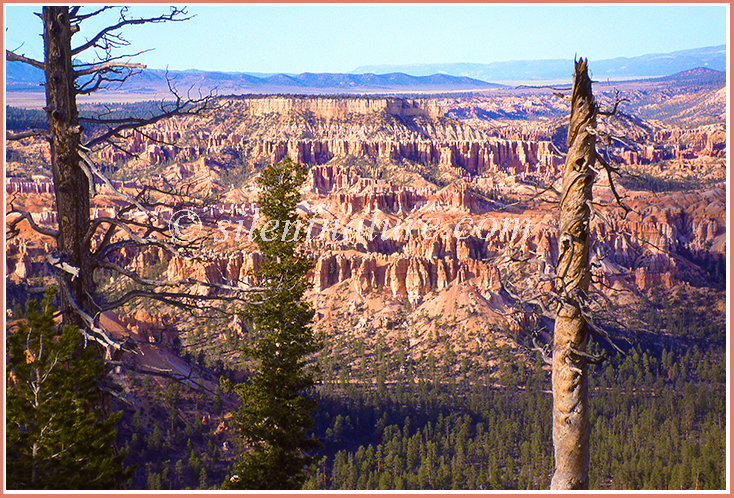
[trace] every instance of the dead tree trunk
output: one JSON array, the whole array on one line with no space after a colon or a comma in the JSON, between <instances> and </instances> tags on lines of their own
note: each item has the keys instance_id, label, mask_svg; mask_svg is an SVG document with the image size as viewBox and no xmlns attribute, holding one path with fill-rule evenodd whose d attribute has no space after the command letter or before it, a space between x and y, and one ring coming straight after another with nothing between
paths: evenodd
<instances>
[{"instance_id":1,"label":"dead tree trunk","mask_svg":"<svg viewBox=\"0 0 734 498\"><path fill-rule=\"evenodd\" d=\"M106 145L119 146L124 131L137 130L175 116L200 115L216 108L213 93L193 99L181 97L169 79L171 98L160 102L157 111L148 117L118 117L107 111L98 112L96 116L80 117L76 97L121 84L146 66L124 60L136 54L118 54L118 50L131 44L120 35L121 28L136 25L183 21L190 19L185 9L172 7L169 13L151 17L132 16L126 7L95 7L88 12L80 7L46 6L39 15L43 23L44 57L41 62L6 49L6 60L27 64L44 71L48 130L38 128L18 133L6 133L6 140L17 140L40 135L49 140L58 229L37 226L29 212L15 209L11 201L9 214L16 216L8 223L7 232L11 238L20 234L17 226L25 220L35 232L55 238L57 249L46 257L58 285L60 305L64 325L78 326L87 341L99 349L99 353L111 357L122 352L122 347L134 347L134 341L112 339L99 324L99 315L137 299L148 298L194 312L215 310L215 306L203 306L201 302L245 301L244 295L258 290L185 279L146 278L120 264L117 258L122 250L135 251L154 246L170 255L185 256L198 253L206 237L190 241L178 241L171 237L170 228L156 210L165 206L174 211L191 208L201 208L209 200L189 194L190 184L163 190L155 185L145 185L134 195L118 191L97 167L92 156ZM95 178L126 204L112 217L90 217L90 196L96 195ZM99 269L115 272L129 280L133 287L123 291L121 296L97 296L94 272ZM102 28L75 48L72 39L84 21L114 10L119 10L118 21ZM81 123L92 123L102 128L85 137ZM222 293L199 293L201 285ZM141 214L147 218L143 223L135 218Z\"/></svg>"},{"instance_id":2,"label":"dead tree trunk","mask_svg":"<svg viewBox=\"0 0 734 498\"><path fill-rule=\"evenodd\" d=\"M44 27L45 83L48 120L48 133L50 141L53 179L58 220L57 248L60 258L74 269L79 269L77 274L55 268L64 283L59 294L64 323L84 329L85 323L79 315L72 310L76 306L88 313L93 313L91 298L94 293L94 284L89 243L84 240L90 225L90 208L89 179L80 165L79 147L82 133L76 102L75 73L72 63L71 43L72 29L69 20L69 8L61 6L50 7L43 7L42 16Z\"/></svg>"},{"instance_id":3,"label":"dead tree trunk","mask_svg":"<svg viewBox=\"0 0 734 498\"><path fill-rule=\"evenodd\" d=\"M587 325L582 313L590 279L589 262L589 225L594 175L593 167L597 157L595 148L596 106L592 93L586 60L581 59L575 63L570 120L567 142L568 152L564 169L559 228L559 255L557 265L557 292L561 299L554 330L552 378L553 402L553 438L555 461L555 471L551 483L551 489L588 489L589 443L588 398L588 379L586 355Z\"/></svg>"}]
</instances>

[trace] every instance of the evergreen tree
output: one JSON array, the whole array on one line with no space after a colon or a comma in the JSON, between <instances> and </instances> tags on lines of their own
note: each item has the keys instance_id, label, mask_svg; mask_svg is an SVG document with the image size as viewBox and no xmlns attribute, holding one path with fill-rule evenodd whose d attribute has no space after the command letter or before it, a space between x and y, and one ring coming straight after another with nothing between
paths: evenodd
<instances>
[{"instance_id":1,"label":"evergreen tree","mask_svg":"<svg viewBox=\"0 0 734 498\"><path fill-rule=\"evenodd\" d=\"M263 258L256 275L260 285L269 289L253 296L246 312L254 327L257 339L243 349L256 365L253 376L249 381L234 386L222 378L223 388L239 393L242 404L235 418L240 434L250 446L249 451L234 468L234 475L224 486L235 489L300 489L306 478L306 468L314 459L307 453L318 446L318 441L308 438L315 402L306 396L306 391L314 385L314 373L307 365L307 357L320 349L310 327L314 312L312 306L302 298L307 288L306 273L314 266L302 251L301 246L307 235L295 207L300 200L299 189L306 179L306 168L286 159L264 169L258 181L260 192L258 204L265 223L252 231Z\"/></svg>"},{"instance_id":2,"label":"evergreen tree","mask_svg":"<svg viewBox=\"0 0 734 498\"><path fill-rule=\"evenodd\" d=\"M117 453L115 446L116 425L122 413L113 414L104 420L97 419L101 397L99 385L105 374L102 361L96 359L92 348L84 348L81 334L77 328L68 326L59 329L54 322L54 309L51 303L54 291L49 289L39 308L35 301L28 302L26 320L19 323L18 330L7 335L6 465L7 489L106 489L120 487L132 474L133 468L123 469L124 454Z\"/></svg>"}]
</instances>

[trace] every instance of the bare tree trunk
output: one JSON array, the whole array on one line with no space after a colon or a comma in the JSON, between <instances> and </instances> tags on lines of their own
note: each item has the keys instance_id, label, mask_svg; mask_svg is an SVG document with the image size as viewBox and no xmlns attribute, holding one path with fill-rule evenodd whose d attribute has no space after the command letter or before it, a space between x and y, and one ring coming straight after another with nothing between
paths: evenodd
<instances>
[{"instance_id":1,"label":"bare tree trunk","mask_svg":"<svg viewBox=\"0 0 734 498\"><path fill-rule=\"evenodd\" d=\"M52 170L58 217L59 234L57 238L57 248L60 256L71 266L79 269L78 277L62 271L61 277L69 290L59 289L64 324L74 325L84 329L85 323L77 313L70 312L70 297L86 313L93 315L91 296L95 293L89 244L84 241L90 220L89 180L80 166L79 148L82 130L76 104L75 73L72 65L71 42L72 30L69 20L69 8L61 6L45 7L42 11L44 27L44 44L46 87L46 108L51 146Z\"/></svg>"},{"instance_id":2,"label":"bare tree trunk","mask_svg":"<svg viewBox=\"0 0 734 498\"><path fill-rule=\"evenodd\" d=\"M594 174L592 168L596 160L595 142L596 106L593 98L586 60L580 59L575 64L568 142L568 153L564 171L559 228L559 255L557 265L557 293L562 297L562 305L555 320L552 377L553 401L553 439L555 459L555 471L551 483L551 489L588 489L589 439L587 362L585 357L587 342L587 325L580 311L586 297L590 277L589 266L589 224Z\"/></svg>"}]
</instances>

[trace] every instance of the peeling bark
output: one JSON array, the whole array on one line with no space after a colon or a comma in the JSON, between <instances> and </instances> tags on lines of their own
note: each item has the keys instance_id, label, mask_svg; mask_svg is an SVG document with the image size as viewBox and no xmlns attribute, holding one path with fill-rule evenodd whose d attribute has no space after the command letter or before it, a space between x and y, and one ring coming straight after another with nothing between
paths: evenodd
<instances>
[{"instance_id":1,"label":"peeling bark","mask_svg":"<svg viewBox=\"0 0 734 498\"><path fill-rule=\"evenodd\" d=\"M562 199L560 204L558 278L556 291L562 300L554 330L552 380L553 400L553 438L555 461L555 471L551 483L551 489L588 489L589 445L588 395L588 370L585 356L588 336L586 322L581 313L590 280L589 261L589 232L590 206L594 176L593 167L596 161L595 134L597 108L592 94L586 59L580 59L575 64L575 68L568 139L568 153L564 169Z\"/></svg>"}]
</instances>

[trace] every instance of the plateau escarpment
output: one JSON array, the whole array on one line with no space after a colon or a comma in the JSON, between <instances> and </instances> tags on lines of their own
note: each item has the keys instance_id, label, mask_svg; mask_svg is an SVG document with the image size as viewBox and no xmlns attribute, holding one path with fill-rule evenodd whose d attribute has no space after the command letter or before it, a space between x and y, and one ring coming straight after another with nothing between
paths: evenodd
<instances>
[{"instance_id":1,"label":"plateau escarpment","mask_svg":"<svg viewBox=\"0 0 734 498\"><path fill-rule=\"evenodd\" d=\"M408 161L424 165L463 169L469 176L488 171L506 170L512 173L535 171L544 174L557 168L560 162L549 141L506 140L480 132L442 115L439 104L434 101L406 101L395 99L255 98L231 100L226 103L230 118L225 120L219 117L209 119L181 118L159 125L143 134L129 133L124 148L107 150L102 157L111 163L132 159L132 154L138 155L143 161L158 164L174 161L189 162L203 155L214 158L235 159L242 163L276 162L287 156L296 161L313 165L321 165L338 158L351 157L375 161ZM172 145L185 141L185 146Z\"/></svg>"},{"instance_id":2,"label":"plateau escarpment","mask_svg":"<svg viewBox=\"0 0 734 498\"><path fill-rule=\"evenodd\" d=\"M364 337L410 337L410 355L416 359L440 346L433 338L439 333L451 338L470 355L477 341L497 340L527 354L528 338L519 331L542 331L538 318L514 297L517 290L551 291L558 246L557 209L558 174L564 160L565 127L563 101L547 95L509 95L493 97L422 99L282 97L222 98L220 107L208 115L176 117L119 137L118 147L105 149L95 155L105 170L115 176L114 187L133 194L138 184L153 183L164 189L192 185L192 190L212 197L210 205L197 211L219 242L202 251L199 259L170 258L154 248L138 253L123 248L117 252L118 265L175 280L184 279L239 286L250 285L261 258L245 235L257 217L255 178L261 166L287 157L310 166L300 208L315 217L307 250L315 265L309 276L319 329L333 335L358 333ZM612 317L623 322L636 313L640 294L721 287L723 280L726 228L725 174L726 166L726 134L722 123L683 128L623 115L605 123L602 129L615 136L627 134L635 148L618 141L599 142L603 156L632 175L619 180L618 189L631 211L625 215L612 196L606 179L600 177L595 189L592 289L613 304ZM6 179L6 189L17 206L32 211L35 222L54 227L53 187L47 177L28 174ZM50 240L34 241L31 237L7 245L6 269L11 282L48 278L41 256L50 249ZM10 146L8 170L48 174L48 151L41 141L31 139ZM93 201L93 215L116 216L121 204L103 186ZM100 286L112 294L125 286L124 280L102 280ZM177 327L186 343L190 325L183 317ZM224 241L216 220L228 220L229 237ZM162 221L171 218L171 211L156 210ZM630 305L635 310L621 316ZM130 216L146 217L133 210Z\"/></svg>"},{"instance_id":3,"label":"plateau escarpment","mask_svg":"<svg viewBox=\"0 0 734 498\"><path fill-rule=\"evenodd\" d=\"M385 112L391 115L402 117L412 117L421 116L433 118L437 118L442 115L440 106L434 99L411 99L389 98L354 98L350 97L334 98L323 97L317 98L282 97L252 98L243 98L230 100L244 107L254 116L261 116L271 114L308 113L316 118L333 119L343 119L352 114L365 114Z\"/></svg>"},{"instance_id":4,"label":"plateau escarpment","mask_svg":"<svg viewBox=\"0 0 734 498\"><path fill-rule=\"evenodd\" d=\"M565 124L562 119L532 121L462 118L465 108L452 100L415 100L352 98L281 97L277 98L245 98L224 100L222 105L228 111L205 117L183 117L172 119L146 130L144 134L128 133L123 147L105 150L101 156L109 163L129 162L134 167L136 157L145 163L160 164L194 161L203 156L228 164L237 163L247 168L262 162L276 162L286 156L303 163L318 165L349 157L370 162L405 162L430 167L453 169L465 176L481 175L487 172L551 177L557 173L563 157ZM719 124L687 129L647 123L623 115L609 122L604 131L643 145L635 150L616 143L608 152L621 164L647 164L675 158L684 159L722 155L725 144L725 131ZM497 104L490 99L477 99L476 107L491 107Z\"/></svg>"}]
</instances>

